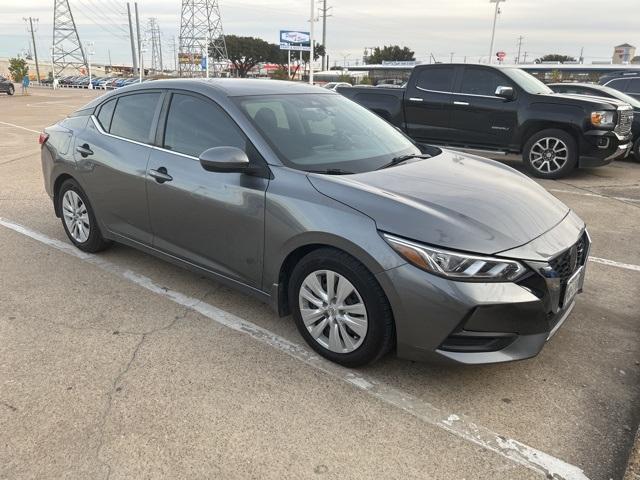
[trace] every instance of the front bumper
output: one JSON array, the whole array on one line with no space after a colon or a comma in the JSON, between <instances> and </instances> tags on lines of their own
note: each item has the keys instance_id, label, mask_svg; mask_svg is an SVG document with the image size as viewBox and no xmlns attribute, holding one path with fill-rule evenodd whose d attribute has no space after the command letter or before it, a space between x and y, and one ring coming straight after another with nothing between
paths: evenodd
<instances>
[{"instance_id":1,"label":"front bumper","mask_svg":"<svg viewBox=\"0 0 640 480\"><path fill-rule=\"evenodd\" d=\"M556 227L527 245L499 255L518 259L529 266L531 273L516 283L485 283L457 282L434 276L408 264L378 274L378 280L386 292L392 307L396 323L397 351L399 357L413 360L475 364L494 363L525 359L535 356L568 318L575 303L572 298L565 306L563 299L568 277L586 264L590 242L583 223L572 212ZM580 287L585 276L582 268Z\"/></svg>"},{"instance_id":2,"label":"front bumper","mask_svg":"<svg viewBox=\"0 0 640 480\"><path fill-rule=\"evenodd\" d=\"M583 168L587 167L596 167L606 165L616 159L625 157L629 152L632 147L632 134L622 135L614 131L592 130L585 133L585 136L580 148L581 152L579 159L579 167Z\"/></svg>"}]
</instances>

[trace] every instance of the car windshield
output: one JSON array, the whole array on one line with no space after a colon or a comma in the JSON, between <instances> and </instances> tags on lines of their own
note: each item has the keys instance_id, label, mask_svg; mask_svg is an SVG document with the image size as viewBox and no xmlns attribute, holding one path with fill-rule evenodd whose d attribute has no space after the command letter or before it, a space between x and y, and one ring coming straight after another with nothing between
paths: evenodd
<instances>
[{"instance_id":1,"label":"car windshield","mask_svg":"<svg viewBox=\"0 0 640 480\"><path fill-rule=\"evenodd\" d=\"M236 100L241 109L265 138L287 166L306 171L324 171L331 170L342 173L358 173L375 170L387 164L399 156L420 155L420 151L411 140L396 128L365 108L337 94L314 94L288 95L241 96Z\"/></svg>"},{"instance_id":2,"label":"car windshield","mask_svg":"<svg viewBox=\"0 0 640 480\"><path fill-rule=\"evenodd\" d=\"M530 74L518 68L506 68L502 71L528 93L533 94L550 94L555 93L550 88Z\"/></svg>"}]
</instances>

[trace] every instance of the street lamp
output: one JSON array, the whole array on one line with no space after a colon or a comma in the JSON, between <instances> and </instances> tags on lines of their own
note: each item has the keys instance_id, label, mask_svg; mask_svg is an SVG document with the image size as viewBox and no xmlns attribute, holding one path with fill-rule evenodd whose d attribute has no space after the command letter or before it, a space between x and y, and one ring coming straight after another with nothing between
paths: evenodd
<instances>
[{"instance_id":1,"label":"street lamp","mask_svg":"<svg viewBox=\"0 0 640 480\"><path fill-rule=\"evenodd\" d=\"M494 46L495 31L496 27L497 17L499 13L499 6L500 2L504 2L507 0L490 0L490 3L495 3L495 9L493 23L491 39L490 47L489 52L489 59L488 63L491 64L493 59L494 54L493 50Z\"/></svg>"},{"instance_id":2,"label":"street lamp","mask_svg":"<svg viewBox=\"0 0 640 480\"><path fill-rule=\"evenodd\" d=\"M88 64L89 82L87 88L89 89L93 89L92 81L91 60L92 56L95 54L94 47L94 43L92 40L91 42L87 42L88 52L87 50L88 60Z\"/></svg>"},{"instance_id":3,"label":"street lamp","mask_svg":"<svg viewBox=\"0 0 640 480\"><path fill-rule=\"evenodd\" d=\"M144 69L143 64L143 53L144 53L148 52L146 48L141 48L147 43L144 41L141 42L141 47L139 51L139 67L140 65L139 72L139 83L142 83L142 78Z\"/></svg>"},{"instance_id":4,"label":"street lamp","mask_svg":"<svg viewBox=\"0 0 640 480\"><path fill-rule=\"evenodd\" d=\"M309 71L309 84L313 85L313 71L314 49L314 33L315 13L315 9L314 0L310 0L310 48Z\"/></svg>"}]
</instances>

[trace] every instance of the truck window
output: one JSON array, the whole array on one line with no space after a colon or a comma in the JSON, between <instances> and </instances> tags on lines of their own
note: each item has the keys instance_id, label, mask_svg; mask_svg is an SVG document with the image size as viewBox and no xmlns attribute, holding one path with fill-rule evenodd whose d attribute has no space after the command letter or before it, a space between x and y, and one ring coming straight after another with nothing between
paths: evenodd
<instances>
[{"instance_id":1,"label":"truck window","mask_svg":"<svg viewBox=\"0 0 640 480\"><path fill-rule=\"evenodd\" d=\"M640 78L636 78L632 79L631 80L630 78L625 91L629 93L636 94L640 94Z\"/></svg>"},{"instance_id":2,"label":"truck window","mask_svg":"<svg viewBox=\"0 0 640 480\"><path fill-rule=\"evenodd\" d=\"M512 86L509 81L497 72L489 69L469 68L465 68L460 93L477 95L494 96L497 86Z\"/></svg>"},{"instance_id":3,"label":"truck window","mask_svg":"<svg viewBox=\"0 0 640 480\"><path fill-rule=\"evenodd\" d=\"M451 92L454 75L454 67L430 67L422 70L418 75L416 85L419 89L445 92Z\"/></svg>"}]
</instances>

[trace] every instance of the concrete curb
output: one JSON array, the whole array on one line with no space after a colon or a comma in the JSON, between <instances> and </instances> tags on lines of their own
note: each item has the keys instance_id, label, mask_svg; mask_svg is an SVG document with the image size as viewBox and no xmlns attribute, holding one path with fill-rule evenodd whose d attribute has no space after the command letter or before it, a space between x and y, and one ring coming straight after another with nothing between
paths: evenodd
<instances>
[{"instance_id":1,"label":"concrete curb","mask_svg":"<svg viewBox=\"0 0 640 480\"><path fill-rule=\"evenodd\" d=\"M631 452L628 463L625 475L624 476L624 480L640 480L640 427L636 433L634 444Z\"/></svg>"}]
</instances>

